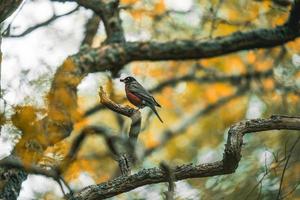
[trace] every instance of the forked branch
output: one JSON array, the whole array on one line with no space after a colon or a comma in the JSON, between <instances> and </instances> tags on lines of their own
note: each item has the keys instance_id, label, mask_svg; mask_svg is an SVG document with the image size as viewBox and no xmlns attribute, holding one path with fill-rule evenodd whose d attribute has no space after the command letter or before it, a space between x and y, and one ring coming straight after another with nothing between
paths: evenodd
<instances>
[{"instance_id":1,"label":"forked branch","mask_svg":"<svg viewBox=\"0 0 300 200\"><path fill-rule=\"evenodd\" d=\"M100 87L99 95L101 103L106 107L115 112L130 118L132 120L128 136L128 140L130 144L131 148L122 148L127 150L124 151L126 152L118 152L118 159L119 165L122 175L126 175L130 174L131 167L130 166L131 162L135 160L135 144L141 129L141 120L142 120L140 111L132 108L128 106L124 106L120 104L118 104L114 102L110 99L107 96L102 87ZM131 158L127 157L130 156Z\"/></svg>"},{"instance_id":2,"label":"forked branch","mask_svg":"<svg viewBox=\"0 0 300 200\"><path fill-rule=\"evenodd\" d=\"M277 116L273 116L267 119L255 119L242 121L232 126L228 132L228 136L222 160L210 163L196 164L187 164L175 167L173 171L175 181L191 178L211 177L212 176L228 174L234 173L238 166L241 156L241 150L243 142L243 136L246 134L270 130L277 130L281 129L290 130L300 130L300 117ZM164 170L157 168L151 168L149 169L143 169L135 174L128 176L122 176L110 181L103 183L89 186L74 195L72 199L81 200L86 199L91 200L98 199L102 199L118 195L118 194L126 192L145 185L163 182L169 182L169 178L165 174Z\"/></svg>"}]
</instances>

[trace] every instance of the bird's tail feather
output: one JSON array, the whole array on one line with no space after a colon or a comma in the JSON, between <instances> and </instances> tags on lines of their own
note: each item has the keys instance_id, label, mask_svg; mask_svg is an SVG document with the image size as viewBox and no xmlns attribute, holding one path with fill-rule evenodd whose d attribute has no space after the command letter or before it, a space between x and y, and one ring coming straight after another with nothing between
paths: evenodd
<instances>
[{"instance_id":1,"label":"bird's tail feather","mask_svg":"<svg viewBox=\"0 0 300 200\"><path fill-rule=\"evenodd\" d=\"M151 108L153 112L154 112L161 122L162 124L163 122L163 121L159 115L155 107L156 106L152 106Z\"/></svg>"}]
</instances>

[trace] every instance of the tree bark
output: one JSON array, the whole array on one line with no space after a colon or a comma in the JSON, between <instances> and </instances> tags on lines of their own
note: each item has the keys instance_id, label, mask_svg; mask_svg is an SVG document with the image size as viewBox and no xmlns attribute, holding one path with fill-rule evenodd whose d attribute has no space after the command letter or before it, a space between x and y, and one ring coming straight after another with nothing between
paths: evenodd
<instances>
[{"instance_id":1,"label":"tree bark","mask_svg":"<svg viewBox=\"0 0 300 200\"><path fill-rule=\"evenodd\" d=\"M19 169L17 168L13 169L9 167L2 167L1 165L0 170L0 199L3 200L15 200L18 198L22 183L27 178L27 174L23 169ZM9 156L12 157L14 156Z\"/></svg>"},{"instance_id":2,"label":"tree bark","mask_svg":"<svg viewBox=\"0 0 300 200\"><path fill-rule=\"evenodd\" d=\"M7 200L13 200L17 199L20 191L22 182L27 178L27 174L22 170L16 169L9 169L4 167L0 167L0 199ZM0 3L0 24L14 12L22 2L22 0L1 0ZM0 71L1 69L2 56L1 47L1 43L2 39L0 34ZM2 99L2 91L0 91L0 96ZM2 113L0 113L1 120L2 120ZM1 71L0 73L0 78L1 76ZM1 124L0 124L1 127L3 125ZM0 90L2 90L1 86ZM0 126L0 130L1 132L1 128ZM1 82L1 77L0 80Z\"/></svg>"},{"instance_id":3,"label":"tree bark","mask_svg":"<svg viewBox=\"0 0 300 200\"><path fill-rule=\"evenodd\" d=\"M0 3L0 23L2 22L12 14L18 7L22 2L22 0L1 0Z\"/></svg>"},{"instance_id":4,"label":"tree bark","mask_svg":"<svg viewBox=\"0 0 300 200\"><path fill-rule=\"evenodd\" d=\"M210 163L196 164L187 164L175 167L173 171L174 175L174 181L192 178L210 177L212 176L229 174L234 173L238 166L241 156L241 152L243 141L243 136L246 134L253 134L256 132L271 130L300 130L300 117L276 116L272 116L271 118L265 119L255 119L242 121L232 126L228 132L228 136L222 160ZM163 170L159 168L151 168L149 169L143 169L135 174L128 176L122 176L110 181L103 183L89 186L72 196L69 196L69 199L76 200L95 200L108 198L137 188L145 185L163 182L168 182L169 178Z\"/></svg>"}]
</instances>

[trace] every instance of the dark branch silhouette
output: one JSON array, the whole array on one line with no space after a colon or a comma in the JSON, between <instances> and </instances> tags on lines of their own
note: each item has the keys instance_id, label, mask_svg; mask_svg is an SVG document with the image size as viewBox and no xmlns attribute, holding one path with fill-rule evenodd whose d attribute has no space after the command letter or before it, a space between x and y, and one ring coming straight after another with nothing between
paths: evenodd
<instances>
[{"instance_id":1,"label":"dark branch silhouette","mask_svg":"<svg viewBox=\"0 0 300 200\"><path fill-rule=\"evenodd\" d=\"M191 178L197 178L228 174L234 173L238 166L241 156L241 152L243 141L243 136L247 134L253 134L256 132L260 132L270 130L300 130L300 117L273 116L267 119L255 119L242 121L232 126L231 127L228 132L228 136L222 160L210 163L196 164L187 164L175 167L174 170L175 181ZM122 176L110 181L96 185L92 185L85 188L81 191L75 194L69 199L76 200L80 200L85 199L89 200L98 199L102 199L114 196L118 194L130 191L141 186L151 184L163 182L168 182L168 178L161 168L151 168L149 169L143 169L135 174L128 176Z\"/></svg>"},{"instance_id":2,"label":"dark branch silhouette","mask_svg":"<svg viewBox=\"0 0 300 200\"><path fill-rule=\"evenodd\" d=\"M0 24L14 12L19 6L23 1L24 0L2 0L0 3Z\"/></svg>"},{"instance_id":3,"label":"dark branch silhouette","mask_svg":"<svg viewBox=\"0 0 300 200\"><path fill-rule=\"evenodd\" d=\"M3 37L7 37L11 38L22 37L38 29L39 28L46 26L52 23L58 19L71 14L77 11L79 7L76 7L76 8L66 13L60 15L56 15L55 12L52 17L45 21L28 28L24 31L22 33L16 34L9 34L9 30L6 35L5 33L3 36Z\"/></svg>"}]
</instances>

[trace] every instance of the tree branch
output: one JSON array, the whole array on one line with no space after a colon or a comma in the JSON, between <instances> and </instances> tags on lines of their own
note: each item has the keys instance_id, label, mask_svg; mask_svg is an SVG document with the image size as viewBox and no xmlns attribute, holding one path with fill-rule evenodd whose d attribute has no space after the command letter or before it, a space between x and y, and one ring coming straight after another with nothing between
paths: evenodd
<instances>
[{"instance_id":1,"label":"tree branch","mask_svg":"<svg viewBox=\"0 0 300 200\"><path fill-rule=\"evenodd\" d=\"M299 32L300 26L299 19L300 21L300 11L299 13L300 7L300 0L294 0L294 3L291 10L289 18L287 22L287 24L290 28L294 29L294 30Z\"/></svg>"},{"instance_id":2,"label":"tree branch","mask_svg":"<svg viewBox=\"0 0 300 200\"><path fill-rule=\"evenodd\" d=\"M256 71L238 75L208 75L200 77L195 76L195 73L191 73L186 75L181 76L172 78L168 80L165 80L160 83L154 87L148 90L151 93L155 93L159 92L165 88L166 87L170 86L174 86L179 83L182 82L186 82L207 83L218 83L227 82L233 85L239 85L243 82L252 80L256 80L265 78L272 77L273 73L272 69L268 70L262 72ZM98 104L93 107L89 109L84 113L83 117L87 117L104 108L103 104ZM125 101L125 98L124 98L121 102Z\"/></svg>"},{"instance_id":3,"label":"tree branch","mask_svg":"<svg viewBox=\"0 0 300 200\"><path fill-rule=\"evenodd\" d=\"M1 23L13 13L18 7L22 2L22 0L1 0L0 3L0 23Z\"/></svg>"},{"instance_id":4,"label":"tree branch","mask_svg":"<svg viewBox=\"0 0 300 200\"><path fill-rule=\"evenodd\" d=\"M100 21L100 17L97 15L95 14L94 13L90 19L89 18L85 26L85 30L84 39L82 41L81 45L87 44L87 45L91 46L93 42L93 40L97 32L99 25Z\"/></svg>"},{"instance_id":5,"label":"tree branch","mask_svg":"<svg viewBox=\"0 0 300 200\"><path fill-rule=\"evenodd\" d=\"M66 182L60 175L59 171L56 169L45 169L35 165L25 165L18 159L14 157L11 156L0 161L0 166L3 168L16 169L18 174L13 174L9 176L15 176L15 180L13 181L20 181L20 183L26 179L27 175L26 173L32 174L41 175L51 178L52 178L59 184L61 188L63 193L65 194L63 187L60 181L62 181L67 187L69 189L70 195L74 194ZM8 193L7 195L11 197L15 195L15 199L17 199L18 194L21 188L17 188L16 191ZM13 185L9 187L8 187L11 191L14 187ZM6 199L10 199L12 198L8 198ZM20 180L17 179L22 179Z\"/></svg>"},{"instance_id":6,"label":"tree branch","mask_svg":"<svg viewBox=\"0 0 300 200\"><path fill-rule=\"evenodd\" d=\"M241 150L243 142L243 137L245 134L270 130L278 130L282 129L289 130L300 130L300 117L272 116L271 118L265 119L255 119L242 121L232 126L231 127L228 132L228 136L222 160L210 163L198 164L188 164L175 167L174 170L175 181L191 178L211 177L212 176L228 174L234 173L238 166L241 156ZM89 200L96 199L101 199L111 197L121 193L127 192L134 189L145 185L163 182L168 182L168 177L166 177L164 172L159 168L152 168L148 169L144 169L130 176L122 176L110 181L101 184L88 186L68 199L77 200L85 199Z\"/></svg>"},{"instance_id":7,"label":"tree branch","mask_svg":"<svg viewBox=\"0 0 300 200\"><path fill-rule=\"evenodd\" d=\"M177 60L181 60L213 57L241 50L245 50L255 48L263 48L272 47L283 44L296 38L300 35L299 31L292 29L287 25L283 25L272 29L260 29L242 33L238 32L228 36L222 37L207 41L199 41L189 40L159 43L157 42L136 42L116 43L102 46L95 49L91 48L83 49L76 54L69 57L57 71L54 78L49 96L49 113L46 121L47 133L50 137L52 144L68 136L72 130L73 123L76 119L76 112L77 104L76 99L77 93L76 89L83 77L90 73L109 70L115 74L121 69L123 65L129 62L139 60L167 60L172 59ZM64 96L64 100L61 99L62 93Z\"/></svg>"},{"instance_id":8,"label":"tree branch","mask_svg":"<svg viewBox=\"0 0 300 200\"><path fill-rule=\"evenodd\" d=\"M62 2L73 1L77 2L79 5L92 10L99 16L100 16L102 21L103 21L107 37L105 43L121 43L125 42L125 39L123 29L121 24L121 20L119 14L119 0L52 0L55 1Z\"/></svg>"},{"instance_id":9,"label":"tree branch","mask_svg":"<svg viewBox=\"0 0 300 200\"><path fill-rule=\"evenodd\" d=\"M247 87L243 87L238 89L234 94L221 98L217 101L207 106L203 109L200 109L196 111L190 116L187 117L182 120L182 122L171 128L163 131L162 136L161 140L160 138L160 143L155 146L150 148L146 150L145 154L145 158L154 152L162 148L169 140L182 133L192 124L196 122L196 120L208 114L224 105L230 101L242 95L246 92Z\"/></svg>"},{"instance_id":10,"label":"tree branch","mask_svg":"<svg viewBox=\"0 0 300 200\"><path fill-rule=\"evenodd\" d=\"M292 146L286 160L283 170L280 180L280 183L276 199L280 199L281 195L282 186L285 173L286 170L290 159L293 152L295 148L297 143L299 142L300 138L300 136L299 136Z\"/></svg>"},{"instance_id":11,"label":"tree branch","mask_svg":"<svg viewBox=\"0 0 300 200\"><path fill-rule=\"evenodd\" d=\"M3 36L6 37L11 38L22 37L28 34L29 34L39 28L50 24L56 20L60 18L71 14L77 11L79 7L76 7L76 8L66 13L59 15L53 14L53 16L47 20L41 23L35 25L26 29L26 30L19 34L14 35L6 34ZM6 32L9 33L9 32L10 31Z\"/></svg>"},{"instance_id":12,"label":"tree branch","mask_svg":"<svg viewBox=\"0 0 300 200\"><path fill-rule=\"evenodd\" d=\"M2 166L0 163L0 199L7 200L17 200L19 193L21 189L22 182L27 179L27 174L24 170L20 169L16 169L9 167ZM0 162L1 164L1 160Z\"/></svg>"},{"instance_id":13,"label":"tree branch","mask_svg":"<svg viewBox=\"0 0 300 200\"><path fill-rule=\"evenodd\" d=\"M81 56L80 62L77 64L87 71L92 72L97 72L107 70L120 70L123 65L132 61L144 61L148 60L152 61L175 60L182 60L208 58L214 57L242 50L247 50L257 48L268 48L277 46L293 40L300 36L300 32L293 30L286 25L280 26L273 29L259 29L247 32L237 32L230 35L206 41L188 40L165 42L128 42L124 44L118 44L108 45L95 49L90 49L85 52L87 56ZM73 56L73 58L79 57L81 55L79 54Z\"/></svg>"},{"instance_id":14,"label":"tree branch","mask_svg":"<svg viewBox=\"0 0 300 200\"><path fill-rule=\"evenodd\" d=\"M141 129L141 120L142 120L140 111L132 108L128 106L124 106L116 103L109 99L104 91L102 87L100 87L100 89L99 94L101 103L108 108L115 112L125 116L131 118L132 122L130 127L128 140L130 145L130 148L124 148L123 146L124 151L120 152L118 150L118 160L122 175L126 175L130 174L130 164L136 160L135 157L135 145L139 134ZM130 157L132 158L128 158L128 154Z\"/></svg>"},{"instance_id":15,"label":"tree branch","mask_svg":"<svg viewBox=\"0 0 300 200\"><path fill-rule=\"evenodd\" d=\"M109 144L113 137L114 136L110 135L110 130L107 128L103 126L88 126L83 129L80 134L76 137L72 143L71 147L68 153L64 159L64 160L60 166L60 171L65 171L65 170L69 165L75 159L77 154L80 149L82 144L86 137L93 134L97 134L103 136L107 144ZM116 154L113 146L108 145L108 146L112 152L112 153Z\"/></svg>"},{"instance_id":16,"label":"tree branch","mask_svg":"<svg viewBox=\"0 0 300 200\"><path fill-rule=\"evenodd\" d=\"M27 174L22 170L14 170L10 169L8 170L7 171L5 167L0 167L0 199L8 199L13 200L17 199L20 191L22 182L27 178ZM19 6L22 2L22 0L1 0L0 3L0 31L2 31L2 22L12 14ZM2 99L1 75L2 51L1 50L2 37L2 33L0 33L0 99ZM5 121L5 117L4 113L0 112L0 132L2 126Z\"/></svg>"},{"instance_id":17,"label":"tree branch","mask_svg":"<svg viewBox=\"0 0 300 200\"><path fill-rule=\"evenodd\" d=\"M113 111L130 118L132 121L131 126L129 132L129 138L136 142L138 136L140 132L141 126L141 114L139 110L136 110L128 106L124 106L116 103L109 99L104 91L102 87L100 87L99 95L100 97L101 104Z\"/></svg>"}]
</instances>

